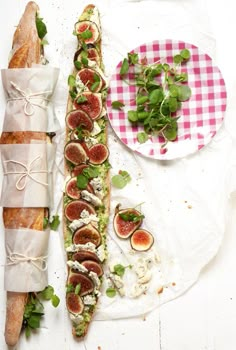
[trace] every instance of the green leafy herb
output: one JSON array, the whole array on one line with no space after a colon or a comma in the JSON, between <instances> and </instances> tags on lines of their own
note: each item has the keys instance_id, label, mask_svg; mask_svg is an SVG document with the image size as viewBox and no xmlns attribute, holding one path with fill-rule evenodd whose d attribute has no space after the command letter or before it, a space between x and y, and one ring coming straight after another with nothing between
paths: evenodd
<instances>
[{"instance_id":1,"label":"green leafy herb","mask_svg":"<svg viewBox=\"0 0 236 350\"><path fill-rule=\"evenodd\" d=\"M75 100L76 96L77 98L77 93L75 91L71 90L69 91L70 97L73 99L71 100Z\"/></svg>"},{"instance_id":2,"label":"green leafy herb","mask_svg":"<svg viewBox=\"0 0 236 350\"><path fill-rule=\"evenodd\" d=\"M116 296L116 289L111 287L109 287L108 289L107 287L106 294L109 298L112 298Z\"/></svg>"},{"instance_id":3,"label":"green leafy herb","mask_svg":"<svg viewBox=\"0 0 236 350\"><path fill-rule=\"evenodd\" d=\"M78 283L75 288L75 289L74 293L78 295L81 289L81 285L82 284Z\"/></svg>"},{"instance_id":4,"label":"green leafy herb","mask_svg":"<svg viewBox=\"0 0 236 350\"><path fill-rule=\"evenodd\" d=\"M74 65L77 70L80 70L82 66L82 63L79 61L74 61Z\"/></svg>"},{"instance_id":5,"label":"green leafy herb","mask_svg":"<svg viewBox=\"0 0 236 350\"><path fill-rule=\"evenodd\" d=\"M141 144L145 143L148 139L149 137L147 133L145 132L139 132L137 135L138 142Z\"/></svg>"},{"instance_id":6,"label":"green leafy herb","mask_svg":"<svg viewBox=\"0 0 236 350\"><path fill-rule=\"evenodd\" d=\"M79 34L80 38L83 38L81 39L86 40L92 38L93 35L92 32L88 29L83 32Z\"/></svg>"},{"instance_id":7,"label":"green leafy herb","mask_svg":"<svg viewBox=\"0 0 236 350\"><path fill-rule=\"evenodd\" d=\"M47 33L47 29L45 23L43 22L43 18L40 18L36 16L36 26L39 38L42 39L44 38Z\"/></svg>"},{"instance_id":8,"label":"green leafy herb","mask_svg":"<svg viewBox=\"0 0 236 350\"><path fill-rule=\"evenodd\" d=\"M181 107L181 103L187 100L191 97L191 88L186 84L188 81L188 75L186 71L181 71L181 65L187 61L190 57L190 50L184 49L172 57L173 64L157 62L149 64L146 57L140 59L137 53L128 53L127 57L122 62L120 70L120 75L122 79L129 71L131 66L131 74L134 78L130 81L126 81L128 84L136 86L136 108L127 112L128 121L136 126L142 125L144 130L137 134L137 138L140 143L146 142L149 135L160 135L164 137L166 146L167 141L173 141L177 138L178 128L177 121L179 117L177 114ZM119 184L122 188L122 179L118 178ZM117 109L121 108L118 104Z\"/></svg>"},{"instance_id":9,"label":"green leafy herb","mask_svg":"<svg viewBox=\"0 0 236 350\"><path fill-rule=\"evenodd\" d=\"M137 53L128 53L128 59L129 63L134 65L138 63L139 59L139 57Z\"/></svg>"},{"instance_id":10,"label":"green leafy herb","mask_svg":"<svg viewBox=\"0 0 236 350\"><path fill-rule=\"evenodd\" d=\"M22 327L25 331L25 334L27 338L31 335L32 331L37 329L40 328L40 323L42 318L44 314L44 307L40 299L45 300L51 300L52 305L55 307L59 306L60 300L58 296L54 294L54 290L52 286L47 286L42 292L36 293L29 293L28 301L27 302L25 306L23 317L23 322Z\"/></svg>"},{"instance_id":11,"label":"green leafy herb","mask_svg":"<svg viewBox=\"0 0 236 350\"><path fill-rule=\"evenodd\" d=\"M114 266L114 273L119 276L122 277L124 275L125 271L125 267L123 265L119 264L118 264Z\"/></svg>"},{"instance_id":12,"label":"green leafy herb","mask_svg":"<svg viewBox=\"0 0 236 350\"><path fill-rule=\"evenodd\" d=\"M75 87L76 85L76 79L73 75L69 75L68 78L68 85L71 87Z\"/></svg>"},{"instance_id":13,"label":"green leafy herb","mask_svg":"<svg viewBox=\"0 0 236 350\"><path fill-rule=\"evenodd\" d=\"M41 44L42 46L49 45L49 43L46 39L42 39L44 40L41 40Z\"/></svg>"},{"instance_id":14,"label":"green leafy herb","mask_svg":"<svg viewBox=\"0 0 236 350\"><path fill-rule=\"evenodd\" d=\"M125 187L131 180L131 178L128 172L120 169L119 174L112 176L111 181L112 185L117 188L121 189Z\"/></svg>"},{"instance_id":15,"label":"green leafy herb","mask_svg":"<svg viewBox=\"0 0 236 350\"><path fill-rule=\"evenodd\" d=\"M127 58L124 58L124 59L121 66L120 73L121 76L125 75L128 71L129 69L129 63Z\"/></svg>"},{"instance_id":16,"label":"green leafy herb","mask_svg":"<svg viewBox=\"0 0 236 350\"><path fill-rule=\"evenodd\" d=\"M143 214L139 215L136 214L132 212L126 212L124 213L120 213L119 215L122 219L123 220L128 222L128 221L132 222L136 222L141 220L146 217Z\"/></svg>"},{"instance_id":17,"label":"green leafy herb","mask_svg":"<svg viewBox=\"0 0 236 350\"><path fill-rule=\"evenodd\" d=\"M75 288L74 288L73 284L68 284L66 287L66 293L74 292Z\"/></svg>"},{"instance_id":18,"label":"green leafy herb","mask_svg":"<svg viewBox=\"0 0 236 350\"><path fill-rule=\"evenodd\" d=\"M50 226L51 230L55 231L57 230L60 223L60 220L59 215L54 215L52 218L51 222L50 220Z\"/></svg>"},{"instance_id":19,"label":"green leafy herb","mask_svg":"<svg viewBox=\"0 0 236 350\"><path fill-rule=\"evenodd\" d=\"M44 217L43 222L43 229L46 229L48 225L49 221L50 220L46 217Z\"/></svg>"},{"instance_id":20,"label":"green leafy herb","mask_svg":"<svg viewBox=\"0 0 236 350\"><path fill-rule=\"evenodd\" d=\"M77 184L78 188L83 190L84 189L87 187L88 183L88 179L85 175L81 174L80 173L77 177Z\"/></svg>"},{"instance_id":21,"label":"green leafy herb","mask_svg":"<svg viewBox=\"0 0 236 350\"><path fill-rule=\"evenodd\" d=\"M83 169L83 175L89 179L91 179L99 176L99 169L97 167L93 166L89 166L88 168Z\"/></svg>"},{"instance_id":22,"label":"green leafy herb","mask_svg":"<svg viewBox=\"0 0 236 350\"><path fill-rule=\"evenodd\" d=\"M81 104L87 101L87 100L86 96L82 95L80 95L77 99L77 101L76 99L77 104Z\"/></svg>"},{"instance_id":23,"label":"green leafy herb","mask_svg":"<svg viewBox=\"0 0 236 350\"><path fill-rule=\"evenodd\" d=\"M112 108L115 109L120 109L125 106L123 102L119 101L113 101L112 104Z\"/></svg>"}]
</instances>

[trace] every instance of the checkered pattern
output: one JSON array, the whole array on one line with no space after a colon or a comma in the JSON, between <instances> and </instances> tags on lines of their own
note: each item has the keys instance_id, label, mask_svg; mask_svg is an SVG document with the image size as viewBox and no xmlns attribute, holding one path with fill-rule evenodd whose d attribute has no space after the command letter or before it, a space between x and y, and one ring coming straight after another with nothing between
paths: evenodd
<instances>
[{"instance_id":1,"label":"checkered pattern","mask_svg":"<svg viewBox=\"0 0 236 350\"><path fill-rule=\"evenodd\" d=\"M178 138L173 142L169 142L166 149L161 148L164 140L161 137L153 136L144 144L139 144L136 136L138 132L143 130L142 126L133 127L127 119L127 110L136 109L135 104L136 87L129 85L121 79L119 73L122 62L120 62L111 78L109 94L107 100L108 115L113 128L120 140L130 148L146 156L156 159L173 159L185 156L200 149L210 141L222 124L226 107L226 90L223 78L218 68L214 66L210 57L202 52L194 45L178 41L167 40L163 41L156 41L142 45L133 51L138 53L140 58L146 57L148 63L153 63L161 59L165 62L172 64L172 57L184 48L188 48L191 53L191 59L185 64L183 64L181 70L187 72L189 77L188 84L193 92L190 100L182 103L182 109L176 113L181 116L178 121ZM111 108L111 102L118 100L125 104L124 110L116 110ZM133 73L131 71L126 79L131 81Z\"/></svg>"}]
</instances>

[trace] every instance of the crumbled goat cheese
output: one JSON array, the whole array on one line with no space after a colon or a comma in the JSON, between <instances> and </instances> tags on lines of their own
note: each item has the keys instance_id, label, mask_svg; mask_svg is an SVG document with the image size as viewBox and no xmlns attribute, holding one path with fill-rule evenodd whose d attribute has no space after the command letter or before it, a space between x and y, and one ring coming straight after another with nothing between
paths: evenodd
<instances>
[{"instance_id":1,"label":"crumbled goat cheese","mask_svg":"<svg viewBox=\"0 0 236 350\"><path fill-rule=\"evenodd\" d=\"M98 257L101 262L103 262L106 258L106 251L104 246L103 244L98 247L96 252Z\"/></svg>"},{"instance_id":2,"label":"crumbled goat cheese","mask_svg":"<svg viewBox=\"0 0 236 350\"><path fill-rule=\"evenodd\" d=\"M138 297L147 291L147 290L149 286L148 284L138 284L138 283L134 285L131 290L130 296L134 298Z\"/></svg>"},{"instance_id":3,"label":"crumbled goat cheese","mask_svg":"<svg viewBox=\"0 0 236 350\"><path fill-rule=\"evenodd\" d=\"M104 196L103 188L102 183L102 179L100 177L97 177L93 178L90 182L90 183L93 188L95 195L100 199L102 199Z\"/></svg>"},{"instance_id":4,"label":"crumbled goat cheese","mask_svg":"<svg viewBox=\"0 0 236 350\"><path fill-rule=\"evenodd\" d=\"M95 296L89 295L87 295L83 297L83 301L85 305L94 305L96 304L96 300Z\"/></svg>"},{"instance_id":5,"label":"crumbled goat cheese","mask_svg":"<svg viewBox=\"0 0 236 350\"><path fill-rule=\"evenodd\" d=\"M101 129L99 125L96 121L94 121L93 130L91 132L91 136L95 136L99 134L101 131Z\"/></svg>"},{"instance_id":6,"label":"crumbled goat cheese","mask_svg":"<svg viewBox=\"0 0 236 350\"><path fill-rule=\"evenodd\" d=\"M73 232L84 225L86 225L90 223L91 222L98 223L99 219L96 214L89 214L89 212L88 211L84 209L81 213L80 216L80 218L76 220L73 220L69 226L69 227L72 231Z\"/></svg>"},{"instance_id":7,"label":"crumbled goat cheese","mask_svg":"<svg viewBox=\"0 0 236 350\"><path fill-rule=\"evenodd\" d=\"M87 268L85 267L77 261L73 261L69 260L68 262L67 260L67 264L69 267L79 271L80 272L88 272Z\"/></svg>"},{"instance_id":8,"label":"crumbled goat cheese","mask_svg":"<svg viewBox=\"0 0 236 350\"><path fill-rule=\"evenodd\" d=\"M87 244L73 244L66 248L66 250L69 254L71 252L84 251L84 250L92 252L96 252L96 247L93 243L89 242L85 243Z\"/></svg>"},{"instance_id":9,"label":"crumbled goat cheese","mask_svg":"<svg viewBox=\"0 0 236 350\"><path fill-rule=\"evenodd\" d=\"M102 201L96 196L86 190L82 190L84 191L81 191L81 198L87 201L88 202L89 202L93 205L97 207L97 206L101 206L102 205Z\"/></svg>"},{"instance_id":10,"label":"crumbled goat cheese","mask_svg":"<svg viewBox=\"0 0 236 350\"><path fill-rule=\"evenodd\" d=\"M70 317L71 321L72 321L77 324L81 324L79 323L83 322L84 318L82 315L77 315L70 313Z\"/></svg>"}]
</instances>

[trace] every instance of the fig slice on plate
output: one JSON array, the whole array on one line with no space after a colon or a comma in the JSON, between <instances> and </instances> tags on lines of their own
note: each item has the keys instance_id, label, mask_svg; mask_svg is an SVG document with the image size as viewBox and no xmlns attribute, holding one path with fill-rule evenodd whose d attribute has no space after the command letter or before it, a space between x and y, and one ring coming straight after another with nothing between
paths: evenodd
<instances>
[{"instance_id":1,"label":"fig slice on plate","mask_svg":"<svg viewBox=\"0 0 236 350\"><path fill-rule=\"evenodd\" d=\"M101 60L99 54L97 50L94 46L93 44L88 44L87 51L86 49L85 55L87 56L85 56L88 60L96 62L96 63L99 67L101 64ZM79 49L75 54L74 56L74 60L75 62L77 61L81 62L82 58L84 54L84 53L83 49Z\"/></svg>"},{"instance_id":2,"label":"fig slice on plate","mask_svg":"<svg viewBox=\"0 0 236 350\"><path fill-rule=\"evenodd\" d=\"M105 162L109 155L109 151L106 145L98 143L89 148L89 162L95 165L99 165Z\"/></svg>"},{"instance_id":3,"label":"fig slice on plate","mask_svg":"<svg viewBox=\"0 0 236 350\"><path fill-rule=\"evenodd\" d=\"M80 296L79 295L72 292L70 292L66 294L66 305L69 312L75 315L81 315L84 309L84 305L82 300Z\"/></svg>"},{"instance_id":4,"label":"fig slice on plate","mask_svg":"<svg viewBox=\"0 0 236 350\"><path fill-rule=\"evenodd\" d=\"M73 243L76 244L85 244L89 242L93 243L97 248L101 243L101 236L99 232L95 227L90 224L88 224L78 229L74 232L73 239Z\"/></svg>"},{"instance_id":5,"label":"fig slice on plate","mask_svg":"<svg viewBox=\"0 0 236 350\"><path fill-rule=\"evenodd\" d=\"M85 210L89 212L89 214L96 214L94 207L88 203L82 200L76 200L69 202L65 207L65 214L66 218L70 221L77 220L79 219L82 211Z\"/></svg>"},{"instance_id":6,"label":"fig slice on plate","mask_svg":"<svg viewBox=\"0 0 236 350\"><path fill-rule=\"evenodd\" d=\"M90 133L93 129L93 120L89 117L87 113L81 110L71 110L66 116L66 123L67 127L71 130L73 130L80 127L81 128L89 131Z\"/></svg>"},{"instance_id":7,"label":"fig slice on plate","mask_svg":"<svg viewBox=\"0 0 236 350\"><path fill-rule=\"evenodd\" d=\"M96 262L92 260L86 260L82 262L82 264L89 272L91 271L95 273L100 277L103 275L103 270L100 263Z\"/></svg>"},{"instance_id":8,"label":"fig slice on plate","mask_svg":"<svg viewBox=\"0 0 236 350\"><path fill-rule=\"evenodd\" d=\"M66 145L64 151L65 158L70 162L75 165L82 164L80 163L84 163L87 161L88 157L85 150L84 149L80 143L75 141L69 141Z\"/></svg>"},{"instance_id":9,"label":"fig slice on plate","mask_svg":"<svg viewBox=\"0 0 236 350\"><path fill-rule=\"evenodd\" d=\"M103 80L99 73L95 70L91 68L82 68L77 74L77 75L82 82L90 91L95 93L100 91L103 86Z\"/></svg>"},{"instance_id":10,"label":"fig slice on plate","mask_svg":"<svg viewBox=\"0 0 236 350\"><path fill-rule=\"evenodd\" d=\"M93 252L85 250L81 250L73 254L72 259L75 261L82 262L86 260L94 261L99 263L100 261L97 255Z\"/></svg>"},{"instance_id":11,"label":"fig slice on plate","mask_svg":"<svg viewBox=\"0 0 236 350\"><path fill-rule=\"evenodd\" d=\"M141 226L142 222L142 214L137 210L133 208L129 208L127 209L117 210L117 211L114 217L113 222L114 230L116 234L119 238L125 239L131 236L135 230L136 230Z\"/></svg>"},{"instance_id":12,"label":"fig slice on plate","mask_svg":"<svg viewBox=\"0 0 236 350\"><path fill-rule=\"evenodd\" d=\"M91 92L87 91L89 92L84 92L80 94L75 98L74 102L74 106L76 109L80 109L87 113L90 117L94 120L99 118L101 114L103 105L102 104L102 98L100 93L95 93Z\"/></svg>"},{"instance_id":13,"label":"fig slice on plate","mask_svg":"<svg viewBox=\"0 0 236 350\"><path fill-rule=\"evenodd\" d=\"M131 245L132 248L137 251L146 251L150 249L154 242L154 238L152 234L148 231L143 229L139 229L135 231L131 237L130 241Z\"/></svg>"},{"instance_id":14,"label":"fig slice on plate","mask_svg":"<svg viewBox=\"0 0 236 350\"><path fill-rule=\"evenodd\" d=\"M98 40L100 36L99 30L97 25L93 22L88 20L83 20L85 21L79 21L75 23L75 32L80 40L86 43L87 44L92 43L96 43Z\"/></svg>"},{"instance_id":15,"label":"fig slice on plate","mask_svg":"<svg viewBox=\"0 0 236 350\"><path fill-rule=\"evenodd\" d=\"M80 293L79 291L80 296L83 296L93 292L94 288L94 285L92 280L86 275L80 272L71 272L68 279L68 284L72 284L75 289L77 285L80 284Z\"/></svg>"}]
</instances>

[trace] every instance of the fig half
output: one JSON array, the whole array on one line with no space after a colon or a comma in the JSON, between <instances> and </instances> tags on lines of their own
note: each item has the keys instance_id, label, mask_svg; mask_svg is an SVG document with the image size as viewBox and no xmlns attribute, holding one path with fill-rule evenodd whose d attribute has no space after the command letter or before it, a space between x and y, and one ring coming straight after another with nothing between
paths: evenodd
<instances>
[{"instance_id":1,"label":"fig half","mask_svg":"<svg viewBox=\"0 0 236 350\"><path fill-rule=\"evenodd\" d=\"M87 113L90 117L94 120L100 117L102 110L103 105L102 104L102 98L100 93L86 92L84 92L78 96L74 101L74 106L76 109L80 109Z\"/></svg>"},{"instance_id":2,"label":"fig half","mask_svg":"<svg viewBox=\"0 0 236 350\"><path fill-rule=\"evenodd\" d=\"M77 74L77 75L85 86L92 92L98 92L102 89L103 85L103 80L99 73L95 70L91 68L82 68Z\"/></svg>"},{"instance_id":3,"label":"fig half","mask_svg":"<svg viewBox=\"0 0 236 350\"><path fill-rule=\"evenodd\" d=\"M98 52L96 48L91 44L89 44L87 49L86 51L86 55L87 59L88 59L97 63L98 66L102 65L101 64L101 60ZM83 49L79 49L75 54L74 59L74 61L79 61L81 62L83 55L82 51L83 52L84 52Z\"/></svg>"},{"instance_id":4,"label":"fig half","mask_svg":"<svg viewBox=\"0 0 236 350\"><path fill-rule=\"evenodd\" d=\"M80 127L81 128L89 131L90 133L93 129L93 120L89 117L87 113L81 110L71 110L66 116L66 125L67 125L69 129L73 130Z\"/></svg>"},{"instance_id":5,"label":"fig half","mask_svg":"<svg viewBox=\"0 0 236 350\"><path fill-rule=\"evenodd\" d=\"M70 162L75 165L82 164L80 163L85 163L88 158L86 152L83 147L79 142L73 141L69 141L66 145L64 151L65 158Z\"/></svg>"},{"instance_id":6,"label":"fig half","mask_svg":"<svg viewBox=\"0 0 236 350\"><path fill-rule=\"evenodd\" d=\"M73 254L72 259L75 261L82 262L86 260L91 260L99 263L100 261L97 255L93 252L85 250L81 250Z\"/></svg>"},{"instance_id":7,"label":"fig half","mask_svg":"<svg viewBox=\"0 0 236 350\"><path fill-rule=\"evenodd\" d=\"M89 242L93 243L97 248L101 243L101 236L98 230L90 224L88 224L76 230L73 236L73 243L76 244L85 244Z\"/></svg>"},{"instance_id":8,"label":"fig half","mask_svg":"<svg viewBox=\"0 0 236 350\"><path fill-rule=\"evenodd\" d=\"M106 160L109 156L109 151L106 145L98 143L89 148L89 152L88 152L90 164L91 163L95 165L99 165L105 162Z\"/></svg>"},{"instance_id":9,"label":"fig half","mask_svg":"<svg viewBox=\"0 0 236 350\"><path fill-rule=\"evenodd\" d=\"M116 234L119 238L125 239L131 236L135 230L136 230L141 226L142 222L142 217L141 213L137 210L133 208L127 208L129 209L118 210L115 215L113 221L114 230ZM140 219L136 219L134 218L139 218L140 216Z\"/></svg>"},{"instance_id":10,"label":"fig half","mask_svg":"<svg viewBox=\"0 0 236 350\"><path fill-rule=\"evenodd\" d=\"M96 43L98 40L100 36L99 30L96 24L96 23L93 22L88 20L83 20L85 21L79 21L75 23L75 31L79 38L81 40L87 44L92 43Z\"/></svg>"},{"instance_id":11,"label":"fig half","mask_svg":"<svg viewBox=\"0 0 236 350\"><path fill-rule=\"evenodd\" d=\"M92 280L86 275L82 273L78 272L71 272L68 279L68 284L72 284L75 289L77 285L80 284L80 291L79 293L81 297L90 293L94 290L94 285Z\"/></svg>"},{"instance_id":12,"label":"fig half","mask_svg":"<svg viewBox=\"0 0 236 350\"><path fill-rule=\"evenodd\" d=\"M131 237L130 241L131 245L132 248L137 251L146 251L150 249L154 242L154 238L152 234L148 231L143 229L139 229L135 231Z\"/></svg>"},{"instance_id":13,"label":"fig half","mask_svg":"<svg viewBox=\"0 0 236 350\"><path fill-rule=\"evenodd\" d=\"M82 265L87 268L87 270L90 272L91 271L95 273L100 277L103 275L103 270L100 263L90 260L86 260L82 262Z\"/></svg>"},{"instance_id":14,"label":"fig half","mask_svg":"<svg viewBox=\"0 0 236 350\"><path fill-rule=\"evenodd\" d=\"M89 214L96 214L94 207L88 203L82 200L76 200L69 202L65 207L65 214L66 218L70 221L77 220L79 219L82 211L85 210L89 212Z\"/></svg>"},{"instance_id":15,"label":"fig half","mask_svg":"<svg viewBox=\"0 0 236 350\"><path fill-rule=\"evenodd\" d=\"M69 312L75 315L81 315L84 309L84 305L82 300L80 296L79 295L72 292L68 292L66 296L66 305Z\"/></svg>"}]
</instances>

